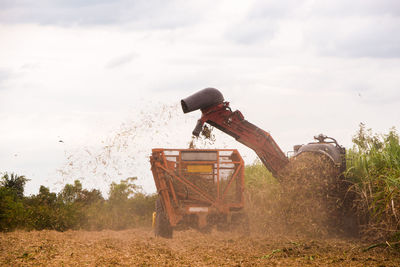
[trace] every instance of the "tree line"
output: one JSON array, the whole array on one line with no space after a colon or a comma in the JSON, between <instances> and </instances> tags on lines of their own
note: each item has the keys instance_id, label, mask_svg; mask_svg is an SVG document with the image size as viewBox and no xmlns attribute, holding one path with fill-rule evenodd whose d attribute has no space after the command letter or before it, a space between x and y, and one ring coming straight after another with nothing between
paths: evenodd
<instances>
[{"instance_id":1,"label":"tree line","mask_svg":"<svg viewBox=\"0 0 400 267\"><path fill-rule=\"evenodd\" d=\"M34 230L48 229L62 231L70 229L80 229L91 230L112 229L117 230L140 226L151 225L151 218L155 203L156 195L148 195L141 192L140 187L135 184L136 177L128 178L117 183L113 182L110 186L109 191L109 198L105 199L99 190L95 189L89 190L83 188L80 180L75 180L73 184L66 184L62 190L58 193L51 192L49 188L41 185L38 194L29 196L24 196L24 189L25 185L28 180L25 176L21 176L13 173L4 173L0 180L0 231L9 231L17 229Z\"/></svg>"}]
</instances>

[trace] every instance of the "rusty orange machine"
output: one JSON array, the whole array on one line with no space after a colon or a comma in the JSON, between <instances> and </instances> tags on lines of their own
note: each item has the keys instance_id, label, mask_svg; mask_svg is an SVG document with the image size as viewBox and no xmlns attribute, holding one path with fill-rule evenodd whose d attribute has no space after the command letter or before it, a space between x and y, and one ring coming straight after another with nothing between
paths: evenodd
<instances>
[{"instance_id":1,"label":"rusty orange machine","mask_svg":"<svg viewBox=\"0 0 400 267\"><path fill-rule=\"evenodd\" d=\"M152 172L159 196L156 202L156 211L153 222L156 236L171 238L173 230L184 229L190 227L206 232L210 231L215 224L219 230L229 230L239 226L243 229L248 229L247 218L243 211L244 203L244 162L238 151L234 149L161 149L152 149L152 154L150 158Z\"/></svg>"}]
</instances>

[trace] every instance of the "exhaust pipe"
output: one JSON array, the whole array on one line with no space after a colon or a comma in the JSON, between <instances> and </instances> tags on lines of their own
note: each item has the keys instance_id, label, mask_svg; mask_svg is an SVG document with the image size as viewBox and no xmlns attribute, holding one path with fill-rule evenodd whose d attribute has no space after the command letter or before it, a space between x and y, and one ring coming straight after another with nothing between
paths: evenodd
<instances>
[{"instance_id":1,"label":"exhaust pipe","mask_svg":"<svg viewBox=\"0 0 400 267\"><path fill-rule=\"evenodd\" d=\"M181 100L181 103L182 109L184 113L188 113L199 109L203 109L216 105L220 104L224 102L224 98L221 92L218 90L214 88L206 88L204 89L199 91L186 98Z\"/></svg>"}]
</instances>

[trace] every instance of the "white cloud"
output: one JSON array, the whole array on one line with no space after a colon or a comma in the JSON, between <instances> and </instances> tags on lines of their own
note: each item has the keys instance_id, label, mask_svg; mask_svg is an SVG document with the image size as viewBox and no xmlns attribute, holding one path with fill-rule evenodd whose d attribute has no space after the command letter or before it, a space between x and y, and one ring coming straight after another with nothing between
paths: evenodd
<instances>
[{"instance_id":1,"label":"white cloud","mask_svg":"<svg viewBox=\"0 0 400 267\"><path fill-rule=\"evenodd\" d=\"M23 23L30 23L46 25L73 26L85 25L88 26L122 24L129 24L132 28L140 29L174 28L192 24L200 19L202 15L197 9L202 7L204 4L179 0L170 1L154 0L137 0L133 1L125 0L108 1L100 0L81 0L77 1L63 0L48 1L44 0L32 1L27 0L25 1L6 1L1 4L0 18L0 22L16 24Z\"/></svg>"},{"instance_id":2,"label":"white cloud","mask_svg":"<svg viewBox=\"0 0 400 267\"><path fill-rule=\"evenodd\" d=\"M0 90L7 88L4 85L5 81L9 79L10 78L12 74L9 71L0 69Z\"/></svg>"},{"instance_id":3,"label":"white cloud","mask_svg":"<svg viewBox=\"0 0 400 267\"><path fill-rule=\"evenodd\" d=\"M357 17L364 16L364 17L377 16L381 17L388 16L400 16L400 2L396 0L382 0L378 1L374 0L358 0L348 1L344 0L326 1L319 1L314 0L310 1L307 1L306 6L314 16L327 17L346 17L353 16Z\"/></svg>"},{"instance_id":4,"label":"white cloud","mask_svg":"<svg viewBox=\"0 0 400 267\"><path fill-rule=\"evenodd\" d=\"M119 67L130 63L136 56L137 58L137 54L133 53L129 53L131 54L128 54L114 58L111 60L106 64L106 68L110 68L110 69Z\"/></svg>"},{"instance_id":5,"label":"white cloud","mask_svg":"<svg viewBox=\"0 0 400 267\"><path fill-rule=\"evenodd\" d=\"M306 39L311 45L315 46L317 52L322 55L342 57L367 57L396 58L400 57L400 36L397 34L400 30L400 17L344 17L346 18L323 19L319 18L310 20L305 31Z\"/></svg>"}]
</instances>

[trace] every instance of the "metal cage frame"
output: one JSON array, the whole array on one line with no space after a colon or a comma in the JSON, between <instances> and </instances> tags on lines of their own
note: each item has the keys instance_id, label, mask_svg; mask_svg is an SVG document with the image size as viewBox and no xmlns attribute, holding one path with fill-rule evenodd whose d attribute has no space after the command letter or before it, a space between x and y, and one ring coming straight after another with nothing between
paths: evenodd
<instances>
[{"instance_id":1,"label":"metal cage frame","mask_svg":"<svg viewBox=\"0 0 400 267\"><path fill-rule=\"evenodd\" d=\"M203 227L207 224L206 220L208 214L228 214L232 211L241 210L244 206L244 162L237 149L169 149L157 148L152 150L152 155L150 156L151 168L158 193L171 226L173 227L180 223L186 215L197 215L199 219L199 226ZM211 194L208 188L203 188L187 178L189 172L197 173L197 175L212 175L216 188L216 194ZM189 201L177 191L176 184L180 184L196 195L196 199L192 197ZM227 198L228 191L232 189L235 182L236 196L235 202ZM230 172L223 187L221 184L221 174L224 172ZM210 153L210 156L201 156L201 154ZM212 158L212 153L216 155L215 159ZM186 157L181 156L188 155L189 153L193 154ZM192 153L199 153L199 157ZM209 166L212 166L212 174Z\"/></svg>"}]
</instances>

